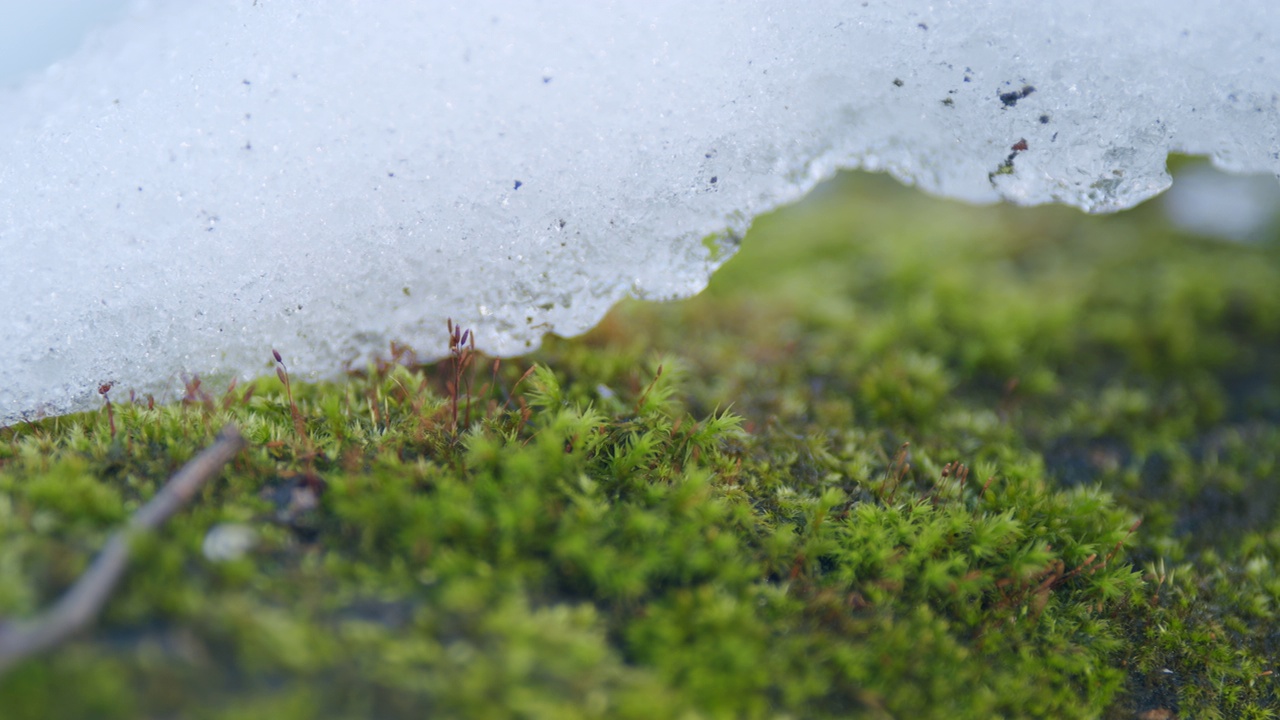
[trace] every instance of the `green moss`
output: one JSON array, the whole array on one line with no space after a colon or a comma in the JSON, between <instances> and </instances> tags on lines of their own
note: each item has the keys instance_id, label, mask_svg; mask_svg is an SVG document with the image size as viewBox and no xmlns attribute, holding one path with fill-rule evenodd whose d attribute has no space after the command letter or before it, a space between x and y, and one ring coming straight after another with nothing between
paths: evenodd
<instances>
[{"instance_id":1,"label":"green moss","mask_svg":"<svg viewBox=\"0 0 1280 720\"><path fill-rule=\"evenodd\" d=\"M168 407L116 404L113 427L105 411L0 430L0 616L30 616L64 590L118 525L227 422L237 422L254 444L178 518L137 544L135 564L93 632L0 678L3 717L849 717L1128 717L1159 710L1185 717L1273 717L1280 706L1275 669L1280 534L1277 456L1280 451L1280 245L1229 246L1173 234L1152 208L1103 219L1057 209L972 208L923 198L879 179L850 176L809 204L762 219L701 297L667 305L625 302L587 337L550 340L536 356L502 364L493 389L485 362L470 403L447 392L451 367L376 366L341 383L291 386L273 380ZM243 557L215 563L200 552L207 533L224 524L248 526L258 541Z\"/></svg>"}]
</instances>

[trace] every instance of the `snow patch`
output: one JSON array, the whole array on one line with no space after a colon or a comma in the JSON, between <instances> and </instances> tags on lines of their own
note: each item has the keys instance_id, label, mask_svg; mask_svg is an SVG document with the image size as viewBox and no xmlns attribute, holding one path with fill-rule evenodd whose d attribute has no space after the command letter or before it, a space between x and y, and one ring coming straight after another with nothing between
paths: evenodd
<instances>
[{"instance_id":1,"label":"snow patch","mask_svg":"<svg viewBox=\"0 0 1280 720\"><path fill-rule=\"evenodd\" d=\"M729 254L755 215L798 198L840 168L880 169L928 191L977 202L1068 203L1096 213L1126 208L1169 187L1164 161L1169 151L1209 155L1220 169L1241 173L1280 173L1280 16L1265 3L1175 1L943 4L906 0L887 2L729 0L632 2L315 3L298 0L139 4L125 20L97 31L81 50L0 96L0 298L0 421L94 407L99 384L165 395L194 373L209 381L270 371L270 347L281 348L296 376L331 376L400 340L429 355L444 354L446 317L474 329L481 348L500 355L527 351L547 332L579 334L623 296L671 298L694 294Z\"/></svg>"}]
</instances>

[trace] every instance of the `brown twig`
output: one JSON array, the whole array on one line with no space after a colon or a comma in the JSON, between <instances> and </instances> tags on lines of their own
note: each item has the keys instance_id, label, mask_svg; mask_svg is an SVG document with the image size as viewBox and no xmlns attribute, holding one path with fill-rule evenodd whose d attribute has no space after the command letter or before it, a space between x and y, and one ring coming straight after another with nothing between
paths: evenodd
<instances>
[{"instance_id":1,"label":"brown twig","mask_svg":"<svg viewBox=\"0 0 1280 720\"><path fill-rule=\"evenodd\" d=\"M235 426L228 426L219 435L215 443L183 466L149 502L133 514L126 528L112 535L98 557L63 596L46 612L28 621L0 623L0 674L27 657L57 645L94 620L122 575L128 560L130 540L139 533L154 530L180 509L247 444Z\"/></svg>"}]
</instances>

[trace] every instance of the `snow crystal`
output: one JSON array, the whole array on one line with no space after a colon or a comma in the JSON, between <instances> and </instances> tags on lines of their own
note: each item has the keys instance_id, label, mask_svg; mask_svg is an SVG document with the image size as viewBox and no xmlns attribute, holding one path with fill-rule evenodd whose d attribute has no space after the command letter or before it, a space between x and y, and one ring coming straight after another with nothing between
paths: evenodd
<instances>
[{"instance_id":1,"label":"snow crystal","mask_svg":"<svg viewBox=\"0 0 1280 720\"><path fill-rule=\"evenodd\" d=\"M1064 202L1095 212L1125 208L1168 187L1166 153L1204 154L1230 172L1280 173L1280 16L1265 3L1168 0L964 3L730 0L633 2L320 3L285 0L186 2L140 4L126 19L98 31L76 53L0 95L0 298L0 421L94 406L99 384L165 395L194 373L210 381L269 372L271 347L282 349L295 375L332 375L400 340L432 356L444 350L446 317L473 328L483 349L505 355L530 349L546 332L581 333L623 296L669 299L698 292L756 214L793 200L841 167L883 170L934 193L975 201Z\"/></svg>"}]
</instances>

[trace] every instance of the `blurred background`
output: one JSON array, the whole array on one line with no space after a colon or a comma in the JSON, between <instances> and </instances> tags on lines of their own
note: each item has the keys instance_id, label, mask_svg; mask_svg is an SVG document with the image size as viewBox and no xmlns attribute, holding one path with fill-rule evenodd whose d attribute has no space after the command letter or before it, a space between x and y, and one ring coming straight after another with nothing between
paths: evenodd
<instances>
[{"instance_id":1,"label":"blurred background","mask_svg":"<svg viewBox=\"0 0 1280 720\"><path fill-rule=\"evenodd\" d=\"M129 4L128 0L42 0L38 3L19 0L0 0L0 88L9 88L74 52L94 29L119 20L125 17Z\"/></svg>"}]
</instances>

